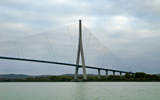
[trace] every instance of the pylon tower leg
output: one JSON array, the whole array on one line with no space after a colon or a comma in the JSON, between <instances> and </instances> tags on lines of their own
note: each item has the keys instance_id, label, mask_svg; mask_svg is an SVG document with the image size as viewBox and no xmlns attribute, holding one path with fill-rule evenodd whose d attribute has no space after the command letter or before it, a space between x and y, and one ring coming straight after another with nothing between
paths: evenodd
<instances>
[{"instance_id":1,"label":"pylon tower leg","mask_svg":"<svg viewBox=\"0 0 160 100\"><path fill-rule=\"evenodd\" d=\"M78 67L75 68L75 73L74 80L77 80L78 78Z\"/></svg>"}]
</instances>

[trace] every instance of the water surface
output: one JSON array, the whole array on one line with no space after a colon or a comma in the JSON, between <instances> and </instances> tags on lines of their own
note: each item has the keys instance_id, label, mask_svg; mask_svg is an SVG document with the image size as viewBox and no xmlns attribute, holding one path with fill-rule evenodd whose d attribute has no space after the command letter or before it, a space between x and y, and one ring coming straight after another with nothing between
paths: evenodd
<instances>
[{"instance_id":1,"label":"water surface","mask_svg":"<svg viewBox=\"0 0 160 100\"><path fill-rule=\"evenodd\" d=\"M7 82L1 82L0 85L0 100L160 100L160 83L158 82Z\"/></svg>"}]
</instances>

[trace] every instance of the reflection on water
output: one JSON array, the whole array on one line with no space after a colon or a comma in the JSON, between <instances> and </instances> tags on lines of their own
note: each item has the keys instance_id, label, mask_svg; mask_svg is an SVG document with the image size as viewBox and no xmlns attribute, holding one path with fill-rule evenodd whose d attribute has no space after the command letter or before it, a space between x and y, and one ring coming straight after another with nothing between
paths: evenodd
<instances>
[{"instance_id":1,"label":"reflection on water","mask_svg":"<svg viewBox=\"0 0 160 100\"><path fill-rule=\"evenodd\" d=\"M16 82L8 82L10 83L2 82L4 83L0 83L0 100L108 100L155 100L159 100L160 96L160 83L158 82Z\"/></svg>"}]
</instances>

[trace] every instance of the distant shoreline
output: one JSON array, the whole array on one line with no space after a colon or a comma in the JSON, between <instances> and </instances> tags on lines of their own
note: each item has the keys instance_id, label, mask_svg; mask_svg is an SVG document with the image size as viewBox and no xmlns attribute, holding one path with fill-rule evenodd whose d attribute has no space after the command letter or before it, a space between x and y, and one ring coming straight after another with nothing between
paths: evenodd
<instances>
[{"instance_id":1,"label":"distant shoreline","mask_svg":"<svg viewBox=\"0 0 160 100\"><path fill-rule=\"evenodd\" d=\"M92 74L91 74L87 76L87 80L85 80L84 81L83 76L78 76L77 80L75 80L74 75L75 74L68 74L56 76L55 74L54 76L52 75L34 76L29 76L21 74L16 75L16 74L0 75L0 82L160 82L160 76L147 74L143 72L137 72L134 74L126 73L126 74L121 76L119 75L108 75L107 77L104 75L99 76Z\"/></svg>"},{"instance_id":2,"label":"distant shoreline","mask_svg":"<svg viewBox=\"0 0 160 100\"><path fill-rule=\"evenodd\" d=\"M50 81L50 82L54 83L52 82L160 82L160 81ZM29 82L27 83L35 82L36 83L40 81L17 81L18 84L18 82L22 82L26 83ZM16 83L16 82L7 82L3 81L5 82L0 81L0 83ZM43 81L40 82L45 82L49 83L49 81Z\"/></svg>"}]
</instances>

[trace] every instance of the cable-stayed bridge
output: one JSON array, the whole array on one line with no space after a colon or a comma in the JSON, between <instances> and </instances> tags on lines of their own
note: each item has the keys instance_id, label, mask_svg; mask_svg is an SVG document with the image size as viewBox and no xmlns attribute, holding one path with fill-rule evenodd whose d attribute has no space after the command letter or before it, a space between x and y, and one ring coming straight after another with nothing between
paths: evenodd
<instances>
[{"instance_id":1,"label":"cable-stayed bridge","mask_svg":"<svg viewBox=\"0 0 160 100\"><path fill-rule=\"evenodd\" d=\"M9 41L0 43L0 59L16 60L23 61L37 62L55 64L71 66L75 66L75 81L78 77L78 69L81 68L83 69L83 73L84 79L87 79L86 72L86 68L95 69L99 70L98 71L98 76L100 79L100 70L105 70L106 72L106 78L108 75L108 71L112 71L115 76L115 72L119 72L121 76L123 72L124 73L128 73L135 74L132 72L130 72L130 67L126 64L118 57L115 55L104 45L83 25L81 23L81 19L78 23L60 28L37 34L24 37Z\"/></svg>"}]
</instances>

